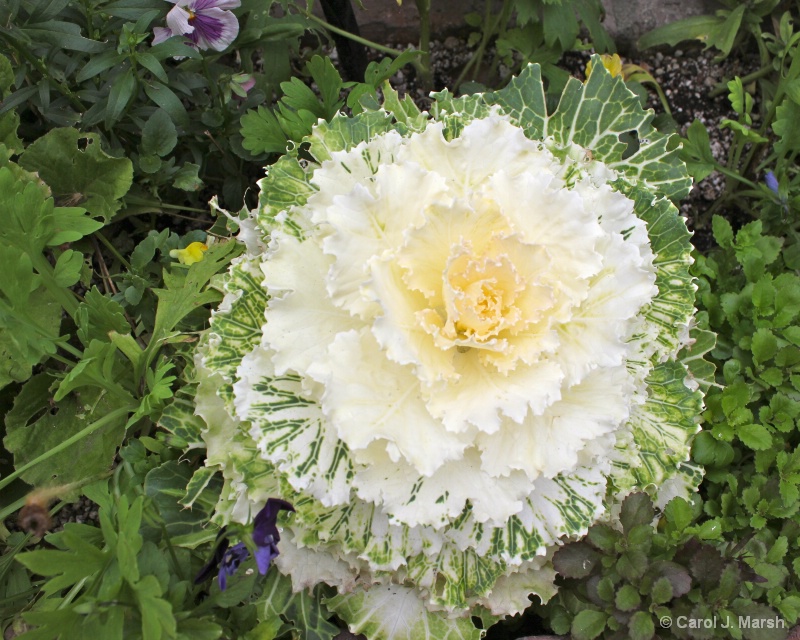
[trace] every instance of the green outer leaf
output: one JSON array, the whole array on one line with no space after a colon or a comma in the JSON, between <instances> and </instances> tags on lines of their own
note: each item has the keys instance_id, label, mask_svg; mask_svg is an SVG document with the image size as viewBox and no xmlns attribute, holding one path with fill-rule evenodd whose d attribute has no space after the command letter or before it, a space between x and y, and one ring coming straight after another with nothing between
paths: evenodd
<instances>
[{"instance_id":1,"label":"green outer leaf","mask_svg":"<svg viewBox=\"0 0 800 640\"><path fill-rule=\"evenodd\" d=\"M466 640L471 638L477 640L482 637L483 632L475 628L469 618L450 619L430 612L424 607L419 596L414 590L398 585L373 585L368 589L349 594L340 594L324 600L329 609L348 621L348 627L352 633L363 634L370 638L381 638L385 640Z\"/></svg>"},{"instance_id":2,"label":"green outer leaf","mask_svg":"<svg viewBox=\"0 0 800 640\"><path fill-rule=\"evenodd\" d=\"M282 617L289 620L300 633L300 637L310 640L330 640L340 633L340 629L326 619L332 615L326 610L317 594L311 594L305 591L293 593L291 580L274 569L269 572L262 596L255 604L258 618L261 622Z\"/></svg>"},{"instance_id":3,"label":"green outer leaf","mask_svg":"<svg viewBox=\"0 0 800 640\"><path fill-rule=\"evenodd\" d=\"M186 487L186 495L179 501L184 507L191 508L195 502L199 498L209 485L214 477L217 473L217 469L206 467L201 467L195 471Z\"/></svg>"},{"instance_id":4,"label":"green outer leaf","mask_svg":"<svg viewBox=\"0 0 800 640\"><path fill-rule=\"evenodd\" d=\"M351 148L361 142L369 140L394 128L391 118L385 111L374 111L363 113L353 117L348 117L342 114L338 114L329 122L319 122L310 135L304 140L310 143L310 152L319 163L330 159L332 153Z\"/></svg>"},{"instance_id":5,"label":"green outer leaf","mask_svg":"<svg viewBox=\"0 0 800 640\"><path fill-rule=\"evenodd\" d=\"M276 217L284 211L288 214L287 219L283 223L284 227L291 233L299 238L303 238L303 229L308 222L301 220L296 220L291 209L304 205L310 195L317 190L310 184L310 172L300 164L296 158L287 155L282 157L274 164L269 167L267 176L257 183L260 187L259 208L256 217L257 223L266 234L275 224Z\"/></svg>"},{"instance_id":6,"label":"green outer leaf","mask_svg":"<svg viewBox=\"0 0 800 640\"><path fill-rule=\"evenodd\" d=\"M517 119L529 137L544 140L552 137L557 148L568 149L572 143L591 151L594 158L621 172L634 183L644 183L657 194L677 201L687 196L692 183L676 149L668 150L670 139L654 129L651 124L654 114L641 108L638 97L627 88L621 77L612 78L596 55L592 65L598 72L591 75L585 84L572 77L567 82L556 110L553 114L547 115L539 66L530 64L502 90L487 95L486 100L501 106L505 112ZM620 135L636 130L640 143L639 149L630 157L622 159L628 145L620 140Z\"/></svg>"},{"instance_id":7,"label":"green outer leaf","mask_svg":"<svg viewBox=\"0 0 800 640\"><path fill-rule=\"evenodd\" d=\"M181 464L176 461L168 461L148 472L145 478L144 488L145 494L151 498L156 506L170 536L185 536L203 530L209 522L219 487L219 483L208 484L213 478L214 472L209 476L204 487L193 495L191 508L187 508L179 502L187 497L188 486L192 479L192 467L188 464ZM199 500L202 491L209 491L209 496Z\"/></svg>"},{"instance_id":8,"label":"green outer leaf","mask_svg":"<svg viewBox=\"0 0 800 640\"><path fill-rule=\"evenodd\" d=\"M167 405L158 420L158 426L171 434L170 438L174 438L174 447L184 450L205 448L205 443L202 438L201 433L205 425L202 419L194 413L194 399L196 392L196 385L192 384L180 387L172 401Z\"/></svg>"}]
</instances>

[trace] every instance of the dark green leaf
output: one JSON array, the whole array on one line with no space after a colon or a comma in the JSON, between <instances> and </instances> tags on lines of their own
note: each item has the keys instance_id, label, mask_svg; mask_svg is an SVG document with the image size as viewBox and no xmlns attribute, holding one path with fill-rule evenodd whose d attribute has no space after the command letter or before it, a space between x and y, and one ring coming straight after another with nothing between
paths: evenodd
<instances>
[{"instance_id":1,"label":"dark green leaf","mask_svg":"<svg viewBox=\"0 0 800 640\"><path fill-rule=\"evenodd\" d=\"M162 109L157 109L148 119L142 130L142 138L141 145L142 151L146 154L153 154L163 157L173 150L177 143L177 131L167 112Z\"/></svg>"},{"instance_id":2,"label":"dark green leaf","mask_svg":"<svg viewBox=\"0 0 800 640\"><path fill-rule=\"evenodd\" d=\"M759 451L769 449L772 445L772 437L768 429L762 425L758 424L748 424L737 427L736 434L745 445L754 450Z\"/></svg>"},{"instance_id":3,"label":"dark green leaf","mask_svg":"<svg viewBox=\"0 0 800 640\"><path fill-rule=\"evenodd\" d=\"M588 545L582 542L576 542L565 545L557 550L553 557L553 565L557 572L563 576L569 578L583 578L591 574L594 568L599 561L600 557L598 553Z\"/></svg>"},{"instance_id":4,"label":"dark green leaf","mask_svg":"<svg viewBox=\"0 0 800 640\"><path fill-rule=\"evenodd\" d=\"M33 40L47 43L59 48L90 53L101 53L107 49L108 44L87 39L80 34L80 28L77 24L54 20L49 20L32 24L27 24L22 31Z\"/></svg>"},{"instance_id":5,"label":"dark green leaf","mask_svg":"<svg viewBox=\"0 0 800 640\"><path fill-rule=\"evenodd\" d=\"M618 590L615 597L615 606L621 611L628 612L637 609L641 603L641 598L637 589L629 584L624 584Z\"/></svg>"},{"instance_id":6,"label":"dark green leaf","mask_svg":"<svg viewBox=\"0 0 800 640\"><path fill-rule=\"evenodd\" d=\"M620 516L620 521L626 534L632 529L640 525L652 523L655 513L651 499L646 493L633 493L626 497L622 505Z\"/></svg>"},{"instance_id":7,"label":"dark green leaf","mask_svg":"<svg viewBox=\"0 0 800 640\"><path fill-rule=\"evenodd\" d=\"M109 395L96 388L87 388L79 397L72 395L53 405L49 389L55 380L46 374L38 374L26 383L15 400L13 408L6 416L7 435L4 441L6 448L13 453L17 468L51 450L96 421L107 417L120 407ZM124 415L117 415L95 431L25 472L22 476L25 481L34 486L48 486L80 481L106 471L111 467L117 449L124 435Z\"/></svg>"},{"instance_id":8,"label":"dark green leaf","mask_svg":"<svg viewBox=\"0 0 800 640\"><path fill-rule=\"evenodd\" d=\"M136 87L136 79L132 69L128 69L116 77L112 83L109 93L105 121L107 127L117 122L121 117L125 109L132 98Z\"/></svg>"},{"instance_id":9,"label":"dark green leaf","mask_svg":"<svg viewBox=\"0 0 800 640\"><path fill-rule=\"evenodd\" d=\"M76 82L82 82L95 76L121 63L124 59L124 55L112 50L97 56L92 56L78 73L76 77Z\"/></svg>"},{"instance_id":10,"label":"dark green leaf","mask_svg":"<svg viewBox=\"0 0 800 640\"><path fill-rule=\"evenodd\" d=\"M621 535L619 532L608 525L604 524L595 524L588 530L588 539L594 546L603 551L608 553L613 551L617 542L621 539Z\"/></svg>"},{"instance_id":11,"label":"dark green leaf","mask_svg":"<svg viewBox=\"0 0 800 640\"><path fill-rule=\"evenodd\" d=\"M633 614L628 624L629 634L630 640L651 640L655 634L655 628L653 620L650 613L644 611L640 611Z\"/></svg>"},{"instance_id":12,"label":"dark green leaf","mask_svg":"<svg viewBox=\"0 0 800 640\"><path fill-rule=\"evenodd\" d=\"M661 604L667 603L674 597L672 585L669 579L662 577L657 580L653 585L651 592L651 598L654 603Z\"/></svg>"},{"instance_id":13,"label":"dark green leaf","mask_svg":"<svg viewBox=\"0 0 800 640\"><path fill-rule=\"evenodd\" d=\"M147 95L153 102L167 112L173 122L183 127L189 126L189 117L186 109L176 94L167 85L157 82L144 82L144 88Z\"/></svg>"},{"instance_id":14,"label":"dark green leaf","mask_svg":"<svg viewBox=\"0 0 800 640\"><path fill-rule=\"evenodd\" d=\"M70 128L58 128L50 131L27 148L20 159L20 165L31 171L36 171L51 188L55 196L73 199L77 194L81 199L81 205L92 214L102 216L108 221L120 207L119 199L126 194L132 182L133 174L132 163L126 158L112 158L101 149L100 138L97 134L85 134ZM79 238L70 238L59 242L73 241ZM89 232L82 229L81 237Z\"/></svg>"},{"instance_id":15,"label":"dark green leaf","mask_svg":"<svg viewBox=\"0 0 800 640\"><path fill-rule=\"evenodd\" d=\"M600 636L606 627L606 622L608 619L608 615L600 611L590 610L582 610L574 619L571 626L571 632L576 640L592 640Z\"/></svg>"},{"instance_id":16,"label":"dark green leaf","mask_svg":"<svg viewBox=\"0 0 800 640\"><path fill-rule=\"evenodd\" d=\"M137 61L163 83L168 84L169 80L166 72L157 58L152 54L144 52L139 52L136 57Z\"/></svg>"}]
</instances>

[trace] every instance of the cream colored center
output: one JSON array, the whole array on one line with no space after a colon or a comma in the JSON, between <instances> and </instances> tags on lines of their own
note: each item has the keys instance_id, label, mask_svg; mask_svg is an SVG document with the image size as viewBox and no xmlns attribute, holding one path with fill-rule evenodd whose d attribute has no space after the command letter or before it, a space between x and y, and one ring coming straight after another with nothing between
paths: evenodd
<instances>
[{"instance_id":1,"label":"cream colored center","mask_svg":"<svg viewBox=\"0 0 800 640\"><path fill-rule=\"evenodd\" d=\"M503 330L512 328L521 321L521 311L513 305L526 285L507 256L477 256L464 252L451 257L445 270L443 279L446 320L442 332L445 337L451 340L465 339L483 342L495 337Z\"/></svg>"}]
</instances>

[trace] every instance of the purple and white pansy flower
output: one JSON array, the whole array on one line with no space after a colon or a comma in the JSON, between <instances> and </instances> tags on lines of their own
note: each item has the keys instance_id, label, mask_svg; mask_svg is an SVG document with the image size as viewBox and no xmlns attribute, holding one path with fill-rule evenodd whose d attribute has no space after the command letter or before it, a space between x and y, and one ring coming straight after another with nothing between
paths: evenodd
<instances>
[{"instance_id":1,"label":"purple and white pansy flower","mask_svg":"<svg viewBox=\"0 0 800 640\"><path fill-rule=\"evenodd\" d=\"M169 0L175 4L166 17L167 28L159 27L154 28L153 45L158 44L175 35L185 35L188 39L187 44L198 49L212 49L223 52L235 39L239 31L238 18L229 10L241 6L240 0Z\"/></svg>"}]
</instances>

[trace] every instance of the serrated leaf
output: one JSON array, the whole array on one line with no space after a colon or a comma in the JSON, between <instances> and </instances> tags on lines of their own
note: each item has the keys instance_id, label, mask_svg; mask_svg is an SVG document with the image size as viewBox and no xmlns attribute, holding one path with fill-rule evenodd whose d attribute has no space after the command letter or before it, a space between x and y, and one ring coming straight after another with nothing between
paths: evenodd
<instances>
[{"instance_id":1,"label":"serrated leaf","mask_svg":"<svg viewBox=\"0 0 800 640\"><path fill-rule=\"evenodd\" d=\"M772 436L767 428L759 424L748 424L737 427L736 434L745 445L754 450L759 451L769 449L772 445Z\"/></svg>"},{"instance_id":2,"label":"serrated leaf","mask_svg":"<svg viewBox=\"0 0 800 640\"><path fill-rule=\"evenodd\" d=\"M651 598L654 603L661 604L669 602L673 597L673 589L670 580L665 577L662 577L655 581L651 590Z\"/></svg>"},{"instance_id":3,"label":"serrated leaf","mask_svg":"<svg viewBox=\"0 0 800 640\"><path fill-rule=\"evenodd\" d=\"M176 630L176 621L172 611L172 605L162 597L163 593L157 578L149 574L131 586L141 615L142 640L158 640L175 636Z\"/></svg>"},{"instance_id":4,"label":"serrated leaf","mask_svg":"<svg viewBox=\"0 0 800 640\"><path fill-rule=\"evenodd\" d=\"M620 521L626 534L639 525L651 524L655 514L651 498L646 493L632 493L623 501L620 516Z\"/></svg>"},{"instance_id":5,"label":"serrated leaf","mask_svg":"<svg viewBox=\"0 0 800 640\"><path fill-rule=\"evenodd\" d=\"M788 550L788 540L786 536L779 536L765 557L765 562L770 563L777 564L782 562Z\"/></svg>"},{"instance_id":6,"label":"serrated leaf","mask_svg":"<svg viewBox=\"0 0 800 640\"><path fill-rule=\"evenodd\" d=\"M83 344L88 345L92 340L107 341L110 330L122 334L130 333L130 326L125 316L123 307L109 297L101 294L97 287L93 287L84 296L83 302L79 305L76 317L78 328L77 335Z\"/></svg>"},{"instance_id":7,"label":"serrated leaf","mask_svg":"<svg viewBox=\"0 0 800 640\"><path fill-rule=\"evenodd\" d=\"M668 522L674 530L679 533L689 526L693 518L693 513L692 508L686 500L680 497L676 497L667 504L664 510L664 514Z\"/></svg>"},{"instance_id":8,"label":"serrated leaf","mask_svg":"<svg viewBox=\"0 0 800 640\"><path fill-rule=\"evenodd\" d=\"M629 584L624 584L618 590L615 597L615 606L621 611L627 612L637 609L641 603L641 596L636 588Z\"/></svg>"},{"instance_id":9,"label":"serrated leaf","mask_svg":"<svg viewBox=\"0 0 800 640\"><path fill-rule=\"evenodd\" d=\"M630 640L651 640L655 634L655 626L651 614L644 611L639 611L633 614L628 624L629 636Z\"/></svg>"},{"instance_id":10,"label":"serrated leaf","mask_svg":"<svg viewBox=\"0 0 800 640\"><path fill-rule=\"evenodd\" d=\"M616 544L621 538L621 534L617 531L608 525L602 524L596 524L589 528L587 536L588 540L595 546L602 551L607 552L612 552Z\"/></svg>"},{"instance_id":11,"label":"serrated leaf","mask_svg":"<svg viewBox=\"0 0 800 640\"><path fill-rule=\"evenodd\" d=\"M712 228L715 240L716 240L720 247L729 248L733 246L734 235L732 227L729 221L718 215L714 215L712 218Z\"/></svg>"},{"instance_id":12,"label":"serrated leaf","mask_svg":"<svg viewBox=\"0 0 800 640\"><path fill-rule=\"evenodd\" d=\"M571 632L575 640L592 640L600 636L605 629L608 616L604 613L600 611L588 610L583 610L576 615L572 622L571 628Z\"/></svg>"},{"instance_id":13,"label":"serrated leaf","mask_svg":"<svg viewBox=\"0 0 800 640\"><path fill-rule=\"evenodd\" d=\"M32 572L50 578L45 584L43 589L46 594L56 594L84 579L93 576L104 568L109 559L110 551L104 551L95 545L79 536L70 536L62 538L65 546L64 550L39 550L17 554L16 559Z\"/></svg>"},{"instance_id":14,"label":"serrated leaf","mask_svg":"<svg viewBox=\"0 0 800 640\"><path fill-rule=\"evenodd\" d=\"M776 338L770 329L763 328L759 328L752 337L751 348L755 362L759 363L763 363L774 357L778 350L778 346Z\"/></svg>"},{"instance_id":15,"label":"serrated leaf","mask_svg":"<svg viewBox=\"0 0 800 640\"><path fill-rule=\"evenodd\" d=\"M264 107L259 107L255 111L251 110L244 114L240 120L241 126L240 132L243 137L242 146L253 154L268 153L285 153L288 143L288 138L272 111Z\"/></svg>"},{"instance_id":16,"label":"serrated leaf","mask_svg":"<svg viewBox=\"0 0 800 640\"><path fill-rule=\"evenodd\" d=\"M215 291L206 288L210 278L223 270L233 258L237 245L233 242L215 244L208 249L202 260L191 265L183 280L165 269L163 276L166 288L154 289L158 301L152 337L145 354L145 366L149 365L162 342L184 317L197 308L219 299L219 294Z\"/></svg>"}]
</instances>

